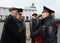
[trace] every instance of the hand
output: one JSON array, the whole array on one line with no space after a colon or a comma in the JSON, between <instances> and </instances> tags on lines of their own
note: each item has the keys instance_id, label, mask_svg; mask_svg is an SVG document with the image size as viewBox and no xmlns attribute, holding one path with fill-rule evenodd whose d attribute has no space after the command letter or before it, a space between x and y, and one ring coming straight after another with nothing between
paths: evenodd
<instances>
[{"instance_id":1,"label":"hand","mask_svg":"<svg viewBox=\"0 0 60 43\"><path fill-rule=\"evenodd\" d=\"M30 40L32 38L30 36L26 36L26 40Z\"/></svg>"}]
</instances>

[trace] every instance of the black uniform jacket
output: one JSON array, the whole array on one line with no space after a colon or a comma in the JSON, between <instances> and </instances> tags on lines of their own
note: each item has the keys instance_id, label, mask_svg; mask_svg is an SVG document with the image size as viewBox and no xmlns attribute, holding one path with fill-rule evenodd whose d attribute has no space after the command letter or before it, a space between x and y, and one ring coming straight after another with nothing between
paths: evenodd
<instances>
[{"instance_id":1,"label":"black uniform jacket","mask_svg":"<svg viewBox=\"0 0 60 43\"><path fill-rule=\"evenodd\" d=\"M44 23L41 27L40 25L40 29L39 29L35 32L31 34L31 37L35 37L39 35L42 35L43 39L43 43L57 43L57 30L55 21L54 21L49 17L48 17L44 19Z\"/></svg>"}]
</instances>

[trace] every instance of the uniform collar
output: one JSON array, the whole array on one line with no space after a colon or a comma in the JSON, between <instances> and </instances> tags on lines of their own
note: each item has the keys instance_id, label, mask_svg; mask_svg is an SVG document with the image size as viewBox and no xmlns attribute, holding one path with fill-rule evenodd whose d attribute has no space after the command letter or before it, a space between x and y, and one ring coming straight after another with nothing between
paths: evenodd
<instances>
[{"instance_id":1,"label":"uniform collar","mask_svg":"<svg viewBox=\"0 0 60 43\"><path fill-rule=\"evenodd\" d=\"M51 16L49 16L43 19L45 21L49 21L47 20L52 19Z\"/></svg>"}]
</instances>

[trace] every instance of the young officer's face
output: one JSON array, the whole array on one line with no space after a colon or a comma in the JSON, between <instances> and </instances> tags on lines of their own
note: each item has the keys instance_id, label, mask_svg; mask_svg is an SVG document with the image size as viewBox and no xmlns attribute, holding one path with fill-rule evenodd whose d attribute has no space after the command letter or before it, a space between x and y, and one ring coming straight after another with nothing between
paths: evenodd
<instances>
[{"instance_id":1,"label":"young officer's face","mask_svg":"<svg viewBox=\"0 0 60 43\"><path fill-rule=\"evenodd\" d=\"M22 13L18 13L16 18L18 19L22 19Z\"/></svg>"},{"instance_id":2,"label":"young officer's face","mask_svg":"<svg viewBox=\"0 0 60 43\"><path fill-rule=\"evenodd\" d=\"M49 12L44 12L42 15L43 18L45 18L49 16Z\"/></svg>"},{"instance_id":3,"label":"young officer's face","mask_svg":"<svg viewBox=\"0 0 60 43\"><path fill-rule=\"evenodd\" d=\"M15 16L16 17L18 13L18 10L14 10L10 12L14 15L12 16Z\"/></svg>"}]
</instances>

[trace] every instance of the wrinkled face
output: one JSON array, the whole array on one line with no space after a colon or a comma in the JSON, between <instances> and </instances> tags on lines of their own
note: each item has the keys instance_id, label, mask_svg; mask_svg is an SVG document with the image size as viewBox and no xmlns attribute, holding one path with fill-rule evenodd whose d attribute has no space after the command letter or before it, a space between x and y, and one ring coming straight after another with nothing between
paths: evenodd
<instances>
[{"instance_id":1,"label":"wrinkled face","mask_svg":"<svg viewBox=\"0 0 60 43\"><path fill-rule=\"evenodd\" d=\"M14 10L10 12L12 13L11 14L15 17L17 16L18 12L18 10Z\"/></svg>"},{"instance_id":2,"label":"wrinkled face","mask_svg":"<svg viewBox=\"0 0 60 43\"><path fill-rule=\"evenodd\" d=\"M49 11L48 13L47 11L43 13L42 16L44 18L48 17L49 15Z\"/></svg>"}]
</instances>

